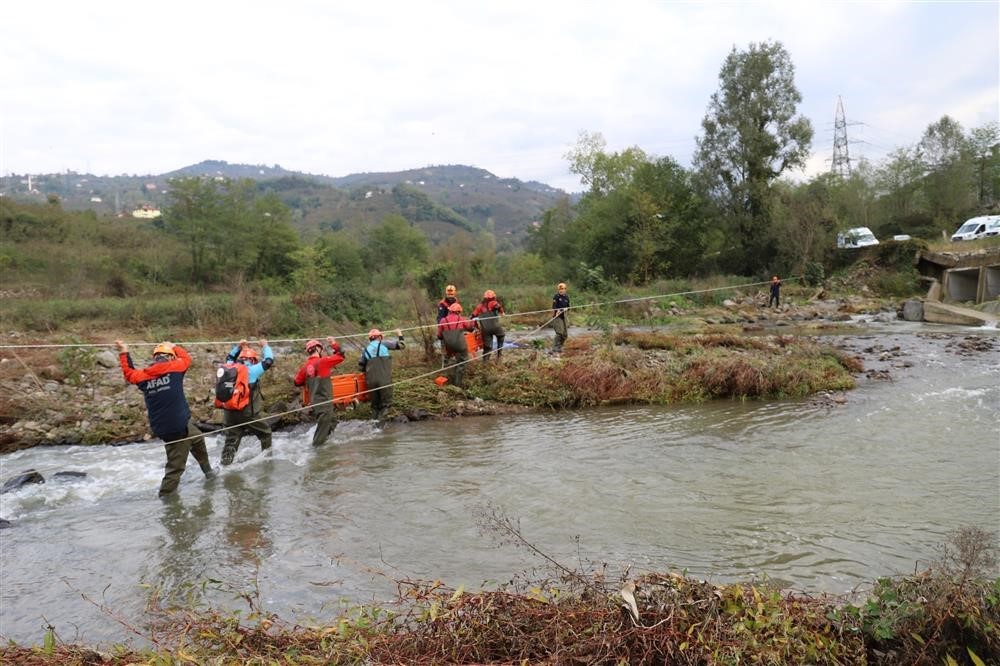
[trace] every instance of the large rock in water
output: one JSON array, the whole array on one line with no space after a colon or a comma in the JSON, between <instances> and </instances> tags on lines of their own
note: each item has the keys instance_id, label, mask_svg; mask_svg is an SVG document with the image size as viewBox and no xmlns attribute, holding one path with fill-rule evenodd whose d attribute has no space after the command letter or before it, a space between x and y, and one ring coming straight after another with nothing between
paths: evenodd
<instances>
[{"instance_id":1,"label":"large rock in water","mask_svg":"<svg viewBox=\"0 0 1000 666\"><path fill-rule=\"evenodd\" d=\"M0 518L0 529L3 529L11 527L11 523L8 520Z\"/></svg>"},{"instance_id":2,"label":"large rock in water","mask_svg":"<svg viewBox=\"0 0 1000 666\"><path fill-rule=\"evenodd\" d=\"M12 478L5 482L0 490L0 494L6 493L15 490L19 489L28 484L38 484L45 483L45 479L41 474L34 470L29 470Z\"/></svg>"},{"instance_id":3,"label":"large rock in water","mask_svg":"<svg viewBox=\"0 0 1000 666\"><path fill-rule=\"evenodd\" d=\"M903 306L902 313L902 318L906 321L916 322L923 321L924 317L924 307L922 302L916 299L906 300Z\"/></svg>"}]
</instances>

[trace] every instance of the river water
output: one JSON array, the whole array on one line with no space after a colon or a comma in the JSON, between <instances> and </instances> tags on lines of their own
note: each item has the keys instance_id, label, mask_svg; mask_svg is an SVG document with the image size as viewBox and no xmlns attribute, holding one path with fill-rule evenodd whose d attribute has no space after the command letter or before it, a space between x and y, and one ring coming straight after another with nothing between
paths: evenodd
<instances>
[{"instance_id":1,"label":"river water","mask_svg":"<svg viewBox=\"0 0 1000 666\"><path fill-rule=\"evenodd\" d=\"M341 601L390 600L397 579L437 579L469 589L493 586L544 563L526 549L503 544L485 516L495 509L515 522L526 541L570 567L608 563L615 569L684 571L717 582L765 578L802 591L847 593L882 575L905 574L933 559L951 531L964 524L1000 530L1000 341L996 330L946 328L900 323L838 341L864 354L872 376L860 376L858 388L833 399L618 408L392 425L380 432L367 422L342 423L328 446L312 450L309 429L277 433L272 454L262 457L256 439L245 438L235 465L206 482L192 460L174 501L155 497L165 455L157 442L121 447L50 447L17 452L0 459L0 479L28 469L86 471L86 478L36 485L0 496L0 514L15 525L0 532L0 638L39 643L48 622L62 639L104 643L134 638L124 625L141 628L150 585L167 596L245 610L237 592L257 589L262 607L301 622L322 621L337 613ZM987 350L961 353L969 334L987 342ZM217 462L222 438L208 437L209 453Z\"/></svg>"}]
</instances>

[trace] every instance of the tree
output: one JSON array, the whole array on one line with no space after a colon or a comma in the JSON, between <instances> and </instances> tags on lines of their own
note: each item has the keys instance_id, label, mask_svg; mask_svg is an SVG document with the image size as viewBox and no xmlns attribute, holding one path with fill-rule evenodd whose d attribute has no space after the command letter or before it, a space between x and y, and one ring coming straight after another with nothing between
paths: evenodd
<instances>
[{"instance_id":1,"label":"tree","mask_svg":"<svg viewBox=\"0 0 1000 666\"><path fill-rule=\"evenodd\" d=\"M745 274L753 274L767 268L774 250L770 226L771 185L780 176L790 170L804 166L813 134L811 123L804 116L796 116L796 109L802 98L794 82L794 66L788 53L780 42L751 43L747 51L739 51L734 47L720 70L720 89L711 96L708 112L702 122L703 135L698 138L694 164L701 174L709 192L721 204L738 231L740 244L733 268Z\"/></svg>"},{"instance_id":2,"label":"tree","mask_svg":"<svg viewBox=\"0 0 1000 666\"><path fill-rule=\"evenodd\" d=\"M581 130L575 147L564 155L570 163L570 172L580 176L582 182L590 187L590 191L599 194L606 194L627 184L638 167L649 160L643 150L635 146L626 149L620 153L605 153L606 142L601 134L597 132L591 133Z\"/></svg>"},{"instance_id":3,"label":"tree","mask_svg":"<svg viewBox=\"0 0 1000 666\"><path fill-rule=\"evenodd\" d=\"M365 241L363 247L364 265L374 273L394 272L398 276L404 274L407 270L427 260L429 253L427 238L421 230L413 226L403 217L397 214L390 214L385 217L380 225L371 232Z\"/></svg>"},{"instance_id":4,"label":"tree","mask_svg":"<svg viewBox=\"0 0 1000 666\"><path fill-rule=\"evenodd\" d=\"M970 131L969 144L975 166L978 199L980 206L989 206L997 202L1000 191L1000 124L994 121Z\"/></svg>"},{"instance_id":5,"label":"tree","mask_svg":"<svg viewBox=\"0 0 1000 666\"><path fill-rule=\"evenodd\" d=\"M926 171L923 187L927 197L930 212L938 228L946 233L953 229L956 222L975 206L975 184L974 169L968 142L961 124L946 115L927 127L918 147L920 157Z\"/></svg>"}]
</instances>

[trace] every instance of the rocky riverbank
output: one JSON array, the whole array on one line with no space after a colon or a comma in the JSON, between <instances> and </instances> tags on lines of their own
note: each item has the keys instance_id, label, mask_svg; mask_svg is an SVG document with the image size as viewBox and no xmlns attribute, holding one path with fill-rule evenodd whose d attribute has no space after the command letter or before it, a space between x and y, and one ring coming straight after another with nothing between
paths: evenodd
<instances>
[{"instance_id":1,"label":"rocky riverbank","mask_svg":"<svg viewBox=\"0 0 1000 666\"><path fill-rule=\"evenodd\" d=\"M76 347L7 349L0 352L0 453L43 444L116 444L150 439L141 392L123 382L116 353L109 347ZM760 297L725 301L721 307L692 311L651 312L645 303L632 314L638 327L651 317L669 316L676 322L666 326L643 327L663 333L761 334L769 332L791 335L797 333L813 334L849 325L852 316L867 314L887 322L895 320L902 305L864 297L828 299L818 292L810 302L771 309L764 307ZM588 403L565 395L554 401L543 396L521 397L511 386L497 392L497 372L478 373L473 369L465 392L449 386L442 390L427 379L397 388L394 417L399 421L469 414L506 412L536 406L570 406ZM296 347L274 344L277 361L262 384L268 414L281 414L274 426L279 428L310 419L307 411L295 411L302 406L291 380L303 358ZM194 416L207 429L221 422L221 413L211 406L216 368L230 348L212 344L189 347L195 360L184 384ZM536 384L533 372L551 376L553 360L542 353L549 340L548 330L532 335L514 330L509 337L523 348L506 354L504 364L518 375L506 383ZM419 376L435 368L413 344L406 353L397 355L396 380ZM572 338L566 357L590 358L589 347L603 332L592 330ZM11 333L2 337L5 344L43 344L50 341ZM369 409L363 403L358 409L342 414L342 418L370 418ZM354 349L339 371L353 372L358 352ZM119 331L87 340L94 345L118 337ZM655 354L636 359L637 367L656 363ZM515 367L511 362L530 356L529 361ZM476 387L477 381L487 381L487 387ZM619 339L617 345L630 345L630 341ZM135 355L137 365L144 361Z\"/></svg>"}]
</instances>

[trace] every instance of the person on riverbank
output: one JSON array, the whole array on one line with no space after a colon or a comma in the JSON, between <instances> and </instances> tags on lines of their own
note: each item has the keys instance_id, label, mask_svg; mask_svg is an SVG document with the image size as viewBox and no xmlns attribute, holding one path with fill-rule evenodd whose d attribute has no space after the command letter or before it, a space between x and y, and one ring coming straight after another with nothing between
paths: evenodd
<instances>
[{"instance_id":1,"label":"person on riverbank","mask_svg":"<svg viewBox=\"0 0 1000 666\"><path fill-rule=\"evenodd\" d=\"M436 320L439 324L442 319L449 315L449 309L451 305L459 302L457 292L455 285L450 284L445 287L445 295L437 305L437 318Z\"/></svg>"},{"instance_id":2,"label":"person on riverbank","mask_svg":"<svg viewBox=\"0 0 1000 666\"><path fill-rule=\"evenodd\" d=\"M262 452L268 450L272 444L272 433L270 425L263 419L263 398L260 387L260 380L264 374L274 363L273 353L266 339L261 339L259 343L263 357L244 339L234 346L226 358L229 363L241 363L246 366L250 391L250 399L246 406L241 409L223 409L223 421L225 428L225 442L220 461L223 466L231 464L239 448L242 438L248 434L255 435L260 442Z\"/></svg>"},{"instance_id":3,"label":"person on riverbank","mask_svg":"<svg viewBox=\"0 0 1000 666\"><path fill-rule=\"evenodd\" d=\"M563 345L568 337L568 325L566 317L566 313L570 306L570 301L567 291L567 286L564 282L557 285L557 293L554 295L552 303L552 315L551 326L555 332L555 336L553 348L553 352L557 353L561 352Z\"/></svg>"},{"instance_id":4,"label":"person on riverbank","mask_svg":"<svg viewBox=\"0 0 1000 666\"><path fill-rule=\"evenodd\" d=\"M331 350L329 354L323 356L323 344L313 338L306 343L305 348L308 358L300 368L294 379L295 386L305 387L306 391L303 403L313 405L313 412L317 418L317 425L313 436L312 445L316 447L323 445L336 428L336 420L333 403L331 372L334 368L346 359L334 337L327 337L327 342Z\"/></svg>"},{"instance_id":5,"label":"person on riverbank","mask_svg":"<svg viewBox=\"0 0 1000 666\"><path fill-rule=\"evenodd\" d=\"M188 454L195 458L207 479L217 474L211 467L204 437L192 420L189 406L183 388L184 375L191 365L191 357L183 347L166 342L156 345L152 353L152 363L142 370L135 367L127 346L122 340L116 340L115 344L124 378L128 383L136 385L143 394L150 427L155 435L164 442L166 456L165 473L159 489L159 496L163 497L175 492L186 467Z\"/></svg>"},{"instance_id":6,"label":"person on riverbank","mask_svg":"<svg viewBox=\"0 0 1000 666\"><path fill-rule=\"evenodd\" d=\"M478 323L482 338L483 358L487 360L494 354L497 361L500 360L505 337L505 331L500 319L505 313L493 290L486 290L481 301L472 312L473 321ZM493 351L493 341L496 337L496 352Z\"/></svg>"},{"instance_id":7,"label":"person on riverbank","mask_svg":"<svg viewBox=\"0 0 1000 666\"><path fill-rule=\"evenodd\" d=\"M457 302L450 305L448 315L441 320L438 325L438 339L442 341L445 353L444 363L446 376L451 383L459 388L463 386L464 371L466 363L469 359L468 347L465 337L465 332L475 330L475 324L470 320L462 315L463 310L461 305Z\"/></svg>"},{"instance_id":8,"label":"person on riverbank","mask_svg":"<svg viewBox=\"0 0 1000 666\"><path fill-rule=\"evenodd\" d=\"M365 381L371 400L372 412L376 421L382 422L386 416L391 405L393 392L391 375L392 371L392 361L389 350L402 350L405 346L401 329L396 329L396 340L384 341L384 334L378 329L372 329L368 334L369 343L362 353L359 362L359 369L365 373Z\"/></svg>"},{"instance_id":9,"label":"person on riverbank","mask_svg":"<svg viewBox=\"0 0 1000 666\"><path fill-rule=\"evenodd\" d=\"M770 285L770 291L768 307L772 307L772 303L776 307L780 307L780 293L781 281L777 275L772 277Z\"/></svg>"}]
</instances>

